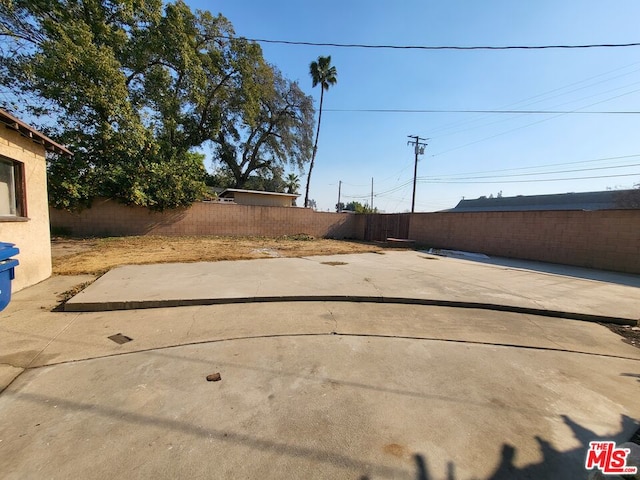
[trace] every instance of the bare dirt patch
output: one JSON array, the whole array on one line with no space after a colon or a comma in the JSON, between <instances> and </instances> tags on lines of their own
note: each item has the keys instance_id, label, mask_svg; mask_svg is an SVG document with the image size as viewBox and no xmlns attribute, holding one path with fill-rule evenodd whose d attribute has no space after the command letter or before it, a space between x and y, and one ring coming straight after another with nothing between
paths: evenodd
<instances>
[{"instance_id":1,"label":"bare dirt patch","mask_svg":"<svg viewBox=\"0 0 640 480\"><path fill-rule=\"evenodd\" d=\"M372 252L379 253L383 250L380 246L362 242L324 239L316 239L307 235L298 235L291 237L270 238L256 237L176 236L143 236L77 239L58 237L52 238L53 272L58 275L101 274L119 265L232 260L278 257L295 257Z\"/></svg>"},{"instance_id":2,"label":"bare dirt patch","mask_svg":"<svg viewBox=\"0 0 640 480\"><path fill-rule=\"evenodd\" d=\"M603 324L615 333L623 337L622 340L627 343L640 349L640 326L632 327L627 325Z\"/></svg>"},{"instance_id":3,"label":"bare dirt patch","mask_svg":"<svg viewBox=\"0 0 640 480\"><path fill-rule=\"evenodd\" d=\"M61 237L57 237L53 236L51 242L52 258L64 257L88 251L96 247L100 241L100 239L77 239Z\"/></svg>"}]
</instances>

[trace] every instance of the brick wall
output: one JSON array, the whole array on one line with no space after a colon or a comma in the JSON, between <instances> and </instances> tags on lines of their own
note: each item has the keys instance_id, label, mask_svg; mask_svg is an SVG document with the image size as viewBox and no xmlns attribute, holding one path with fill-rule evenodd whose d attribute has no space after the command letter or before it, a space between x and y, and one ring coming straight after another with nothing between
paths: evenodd
<instances>
[{"instance_id":1,"label":"brick wall","mask_svg":"<svg viewBox=\"0 0 640 480\"><path fill-rule=\"evenodd\" d=\"M431 247L461 250L499 256L548 262L633 273L640 273L640 210L604 210L600 211L543 211L509 212L445 213L421 213L412 215L409 232L409 238Z\"/></svg>"},{"instance_id":2,"label":"brick wall","mask_svg":"<svg viewBox=\"0 0 640 480\"><path fill-rule=\"evenodd\" d=\"M319 237L344 238L361 238L360 232L362 219L355 215L319 212L301 208L289 207L270 207L200 202L194 204L189 208L160 212L152 212L144 208L126 206L108 199L99 199L94 202L92 207L79 213L72 213L50 208L51 228L62 228L77 236L85 236L156 235L211 235L234 236L277 236L304 233Z\"/></svg>"}]
</instances>

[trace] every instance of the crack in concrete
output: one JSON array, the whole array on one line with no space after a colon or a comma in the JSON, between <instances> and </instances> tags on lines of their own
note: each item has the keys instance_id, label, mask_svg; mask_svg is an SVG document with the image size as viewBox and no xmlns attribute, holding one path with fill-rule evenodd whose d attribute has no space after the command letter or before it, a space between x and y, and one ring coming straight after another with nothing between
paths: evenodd
<instances>
[{"instance_id":1,"label":"crack in concrete","mask_svg":"<svg viewBox=\"0 0 640 480\"><path fill-rule=\"evenodd\" d=\"M327 309L331 317L331 318L334 322L334 330L330 333L336 335L337 334L338 328L338 323L336 318L333 313L330 309Z\"/></svg>"},{"instance_id":2,"label":"crack in concrete","mask_svg":"<svg viewBox=\"0 0 640 480\"><path fill-rule=\"evenodd\" d=\"M562 345L558 343L547 335L543 328L528 315L524 315L527 320L528 321L533 325L539 329L545 339L550 342L557 346L558 348L562 349L563 347Z\"/></svg>"},{"instance_id":3,"label":"crack in concrete","mask_svg":"<svg viewBox=\"0 0 640 480\"><path fill-rule=\"evenodd\" d=\"M11 364L13 363L2 362L1 364L0 362L0 366L7 366L18 369L23 369L28 368L22 366Z\"/></svg>"},{"instance_id":4,"label":"crack in concrete","mask_svg":"<svg viewBox=\"0 0 640 480\"><path fill-rule=\"evenodd\" d=\"M374 289L377 292L378 296L382 297L384 296L382 292L378 287L373 281L371 278L366 277L365 276L364 281L370 284Z\"/></svg>"},{"instance_id":5,"label":"crack in concrete","mask_svg":"<svg viewBox=\"0 0 640 480\"><path fill-rule=\"evenodd\" d=\"M185 335L185 338L188 339L191 331L196 321L196 313L198 313L202 308L203 307L199 307L192 313L191 320L191 324L188 329Z\"/></svg>"}]
</instances>

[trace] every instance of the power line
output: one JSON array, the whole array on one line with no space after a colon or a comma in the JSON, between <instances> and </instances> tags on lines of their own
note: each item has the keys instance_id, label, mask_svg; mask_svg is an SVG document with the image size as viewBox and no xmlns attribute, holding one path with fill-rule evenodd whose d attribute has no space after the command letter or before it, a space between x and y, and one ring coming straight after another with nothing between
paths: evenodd
<instances>
[{"instance_id":1,"label":"power line","mask_svg":"<svg viewBox=\"0 0 640 480\"><path fill-rule=\"evenodd\" d=\"M522 180L510 180L488 181L444 181L424 180L420 180L420 183L439 184L491 184L514 183L528 183L549 182L556 181L579 180L610 178L623 177L640 176L640 172L637 173L599 176L577 177L546 179Z\"/></svg>"},{"instance_id":2,"label":"power line","mask_svg":"<svg viewBox=\"0 0 640 480\"><path fill-rule=\"evenodd\" d=\"M429 203L421 202L416 202L416 205L432 207L434 206L439 207L447 206L451 204L448 202L427 202ZM406 199L402 198L395 197L389 196L385 196L384 199L395 201L403 201Z\"/></svg>"},{"instance_id":3,"label":"power line","mask_svg":"<svg viewBox=\"0 0 640 480\"><path fill-rule=\"evenodd\" d=\"M543 115L564 114L610 114L614 115L619 114L631 115L640 114L640 111L577 111L573 110L569 111L545 110L458 110L436 109L323 109L323 111L332 112L367 113L457 113L504 114L539 114Z\"/></svg>"},{"instance_id":4,"label":"power line","mask_svg":"<svg viewBox=\"0 0 640 480\"><path fill-rule=\"evenodd\" d=\"M501 46L455 46L403 45L365 44L321 42L295 41L239 37L248 41L260 43L290 45L347 48L380 49L421 50L533 50L556 49L582 49L639 47L640 43L622 43L600 44L555 45L523 45ZM237 37L219 35L214 37L229 40L235 40Z\"/></svg>"},{"instance_id":5,"label":"power line","mask_svg":"<svg viewBox=\"0 0 640 480\"><path fill-rule=\"evenodd\" d=\"M403 183L387 190L376 194L373 196L378 196L396 192L396 191L401 190L411 184L412 184L413 179L409 179Z\"/></svg>"},{"instance_id":6,"label":"power line","mask_svg":"<svg viewBox=\"0 0 640 480\"><path fill-rule=\"evenodd\" d=\"M368 182L367 184L353 184L346 182L342 181L341 183L344 185L355 187L367 187L369 186Z\"/></svg>"},{"instance_id":7,"label":"power line","mask_svg":"<svg viewBox=\"0 0 640 480\"><path fill-rule=\"evenodd\" d=\"M374 193L374 197L381 197L393 193L406 187L413 183L413 177L407 181L401 184L384 191L376 193ZM347 198L356 199L366 199L370 197L369 193L365 194L359 195L347 195L343 194L343 197Z\"/></svg>"},{"instance_id":8,"label":"power line","mask_svg":"<svg viewBox=\"0 0 640 480\"><path fill-rule=\"evenodd\" d=\"M522 108L549 100L549 99L568 94L586 88L634 73L636 70L619 75L615 77L599 81L590 85L585 85L578 88L559 93L550 97L548 96L554 93L569 89L572 87L590 82L595 79L608 76L609 75L638 65L640 62L634 62L634 63L612 70L595 75L560 87L525 98L521 100L500 106L499 109L506 109L518 106ZM484 115L478 115L465 121L457 121L436 128L432 130L432 135L445 129L445 131L457 126L473 123L474 119L482 119Z\"/></svg>"},{"instance_id":9,"label":"power line","mask_svg":"<svg viewBox=\"0 0 640 480\"><path fill-rule=\"evenodd\" d=\"M454 174L442 174L438 176L448 177L492 173L498 173L531 169L560 166L580 164L624 159L631 158L640 157L640 154L629 155L610 157L606 157L597 159L585 160L570 162L557 163L523 167L519 167L506 169L490 170L469 172Z\"/></svg>"},{"instance_id":10,"label":"power line","mask_svg":"<svg viewBox=\"0 0 640 480\"><path fill-rule=\"evenodd\" d=\"M630 155L607 157L595 159L537 165L524 167L519 167L504 169L478 171L453 174L446 174L418 177L419 183L477 183L475 182L456 182L459 180L465 180L477 178L495 178L525 176L532 176L583 171L602 170L613 168L627 168L640 165L636 164L618 165L602 167L596 167L584 169L575 169L562 171L540 172L534 172L516 175L493 175L485 177L463 177L466 175L479 175L527 170L549 167L554 167L592 163L640 157L639 153ZM381 192L374 193L374 197L379 198L387 197L392 194L407 187L412 183L412 179L408 179L402 183ZM343 194L342 197L350 199L366 199L370 197L370 194L359 194L351 195ZM503 183L501 182L485 182L488 183ZM608 178L606 177L593 177L596 178Z\"/></svg>"},{"instance_id":11,"label":"power line","mask_svg":"<svg viewBox=\"0 0 640 480\"><path fill-rule=\"evenodd\" d=\"M557 108L565 105L574 103L607 93L620 90L629 87L636 85L640 82L633 82L633 83L615 88L592 95L554 105L552 108ZM441 134L436 134L434 138L441 138L474 129L484 127L498 123L502 123L507 120L503 117L502 119L488 123L467 128L460 130L455 130L452 132ZM592 103L572 110L571 113L576 112L580 112L587 108L619 97L613 97L603 101ZM550 120L554 118L570 114L568 113L559 113L554 116L537 121L531 124L532 125ZM526 106L539 103L565 94L560 94L549 98L528 103L523 106ZM442 127L440 128L436 128L432 131L436 133L443 130L451 130L451 127ZM473 123L473 119L463 122L458 122L458 124L466 124ZM565 93L567 94L587 87L582 87ZM626 95L630 93L634 93L635 91L625 93L621 95ZM514 105L517 105L523 102L518 102ZM482 119L482 114L478 116ZM602 83L603 82L598 82L595 84ZM524 128L524 126L516 128ZM487 137L481 141L488 139ZM455 121L453 125L456 125ZM462 147L456 147L457 149Z\"/></svg>"},{"instance_id":12,"label":"power line","mask_svg":"<svg viewBox=\"0 0 640 480\"><path fill-rule=\"evenodd\" d=\"M462 180L490 178L546 175L553 174L583 171L602 170L613 168L627 168L640 165L638 164L619 165L603 167L597 167L585 169L575 169L563 171L541 172L535 172L517 175L501 175L482 177L464 177L464 175L481 175L491 173L499 173L534 169L539 168L563 166L617 160L640 157L640 154L609 157L571 162L556 163L506 169L490 170L431 176L418 177L418 182L423 183L459 183L463 184L484 183L514 183L510 181L480 182L460 181ZM412 183L412 178L407 181L383 191L374 194L374 198L388 198L394 193L407 187ZM371 194L362 194L350 195L342 194L344 198L361 200L369 198ZM519 182L559 181L566 179L539 179L541 180L528 180ZM612 176L580 177L581 178L607 178L621 176L619 175ZM439 180L443 177L450 177L445 180ZM565 180L571 180L570 177Z\"/></svg>"},{"instance_id":13,"label":"power line","mask_svg":"<svg viewBox=\"0 0 640 480\"><path fill-rule=\"evenodd\" d=\"M606 72L560 87L535 95L529 97L522 100L499 107L495 110L507 109L515 107L523 108L543 102L587 88L635 73L637 70L619 75L576 88L566 91L568 89L577 85L584 84L598 78L604 77L617 72L636 66L640 62L636 62L621 68L616 69ZM489 115L478 115L466 121L459 121L447 124L433 129L431 134L436 134L439 132L449 130L457 126L473 123L475 119L480 119L485 118ZM436 135L439 139L443 136L453 135L461 130L459 130L442 135ZM463 129L463 131L471 130L479 126ZM556 108L567 103L563 103L558 105L555 105L551 108ZM488 124L490 125L501 122L505 120L500 120L497 122L492 122ZM554 93L564 91L564 92L549 96ZM584 100L583 97L577 101Z\"/></svg>"},{"instance_id":14,"label":"power line","mask_svg":"<svg viewBox=\"0 0 640 480\"><path fill-rule=\"evenodd\" d=\"M528 124L523 125L477 140L434 154L432 157L438 156L488 140L525 128L557 118L567 114L561 113L549 118L545 118ZM640 88L632 91L628 92L593 103L576 109L576 112L583 109L631 94L635 93L640 91Z\"/></svg>"},{"instance_id":15,"label":"power line","mask_svg":"<svg viewBox=\"0 0 640 480\"><path fill-rule=\"evenodd\" d=\"M397 176L397 180L395 181L400 181L400 174L404 171L410 167L412 162L408 162L405 166L393 174L384 178L380 181L377 183L384 183L388 180L392 178Z\"/></svg>"},{"instance_id":16,"label":"power line","mask_svg":"<svg viewBox=\"0 0 640 480\"><path fill-rule=\"evenodd\" d=\"M534 172L517 174L499 175L492 175L468 177L449 178L452 180L478 179L489 178L504 178L528 176L548 175L562 173L570 173L588 171L602 170L633 167L640 166L640 164L637 163L631 164L612 166L587 168L581 169L573 169L556 171L546 172ZM442 178L427 176L423 177L417 177L422 180L441 180ZM448 180L446 176L443 180Z\"/></svg>"}]
</instances>

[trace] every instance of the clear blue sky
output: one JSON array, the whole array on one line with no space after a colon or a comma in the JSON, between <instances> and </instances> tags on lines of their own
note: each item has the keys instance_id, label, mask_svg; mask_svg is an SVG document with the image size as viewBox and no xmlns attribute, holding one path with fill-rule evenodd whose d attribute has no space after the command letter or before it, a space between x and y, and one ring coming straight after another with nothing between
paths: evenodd
<instances>
[{"instance_id":1,"label":"clear blue sky","mask_svg":"<svg viewBox=\"0 0 640 480\"><path fill-rule=\"evenodd\" d=\"M453 207L462 197L473 198L502 191L504 196L603 190L607 188L629 188L640 181L640 115L535 115L336 112L330 109L463 109L480 110L509 109L546 110L640 110L640 47L572 50L452 51L375 50L262 44L265 58L306 91L319 101L319 89L312 89L307 66L320 55L331 55L338 72L338 83L325 96L323 120L310 194L320 210L335 209L339 180L343 180L342 199L365 201L374 177L374 205L387 213L410 210L413 151L407 144L407 134L430 138L429 144L418 165L416 211L440 210ZM494 1L406 0L399 2L350 0L315 2L287 0L224 0L214 1L190 0L191 7L224 14L233 24L239 37L317 42L410 45L526 45L625 43L640 42L640 3L636 0L580 0ZM531 181L569 177L599 177L591 180ZM583 170L574 172L506 177L537 172L555 172L567 170ZM435 179L470 183L429 183ZM637 155L612 161L598 159ZM306 173L300 172L304 188Z\"/></svg>"}]
</instances>

